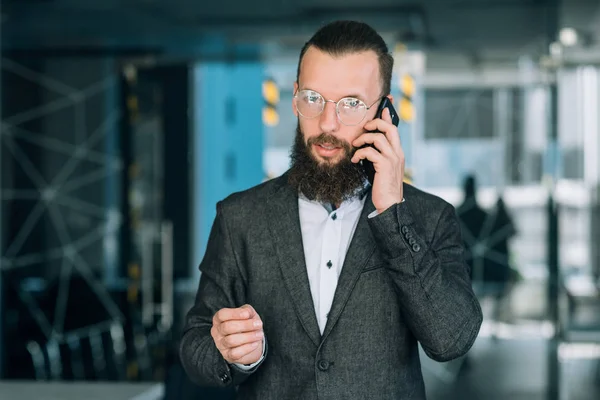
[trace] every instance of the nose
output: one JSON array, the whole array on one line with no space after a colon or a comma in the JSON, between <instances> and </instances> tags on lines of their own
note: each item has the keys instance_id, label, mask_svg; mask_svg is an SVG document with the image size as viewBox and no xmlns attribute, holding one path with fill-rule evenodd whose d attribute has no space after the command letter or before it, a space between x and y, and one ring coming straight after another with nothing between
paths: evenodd
<instances>
[{"instance_id":1,"label":"nose","mask_svg":"<svg viewBox=\"0 0 600 400\"><path fill-rule=\"evenodd\" d=\"M329 133L337 131L339 127L339 122L336 111L336 104L332 102L327 102L321 115L320 114L320 119L319 123L321 131L325 133Z\"/></svg>"}]
</instances>

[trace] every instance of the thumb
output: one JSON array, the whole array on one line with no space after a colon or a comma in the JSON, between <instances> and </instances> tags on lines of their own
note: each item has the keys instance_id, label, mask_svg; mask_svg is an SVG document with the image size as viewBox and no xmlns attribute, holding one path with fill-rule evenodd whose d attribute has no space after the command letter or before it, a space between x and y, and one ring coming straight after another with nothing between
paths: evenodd
<instances>
[{"instance_id":1,"label":"thumb","mask_svg":"<svg viewBox=\"0 0 600 400\"><path fill-rule=\"evenodd\" d=\"M249 311L249 315L248 319L252 319L257 314L255 310L252 306L248 304L245 304L239 308Z\"/></svg>"}]
</instances>

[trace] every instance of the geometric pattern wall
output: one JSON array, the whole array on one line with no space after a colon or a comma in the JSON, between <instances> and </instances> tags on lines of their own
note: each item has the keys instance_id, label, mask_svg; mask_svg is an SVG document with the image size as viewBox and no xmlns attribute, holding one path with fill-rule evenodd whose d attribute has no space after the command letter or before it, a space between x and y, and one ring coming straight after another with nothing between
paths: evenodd
<instances>
[{"instance_id":1,"label":"geometric pattern wall","mask_svg":"<svg viewBox=\"0 0 600 400\"><path fill-rule=\"evenodd\" d=\"M2 182L0 197L3 210L20 210L22 223L17 232L6 245L6 250L0 257L0 270L21 278L7 282L16 290L47 340L62 342L90 331L107 331L115 321L123 321L123 315L108 293L103 281L106 266L117 263L117 235L123 217L117 207L110 208L110 203L119 187L123 165L116 148L119 113L117 100L110 102L106 100L115 90L115 74L107 73L86 76L85 66L80 66L78 72L85 77L79 82L72 82L68 79L62 80L54 74L40 73L10 59L2 59L2 68L4 73L29 82L42 94L43 104L3 117L0 134L0 149L14 169L18 169L28 182ZM76 276L106 311L101 319L84 326L71 323L66 304L73 303L71 282ZM44 290L44 284L53 281L58 290L52 313L44 312L31 293ZM41 241L40 251L29 252L27 244L34 236ZM68 72L60 71L63 77L68 77Z\"/></svg>"}]
</instances>

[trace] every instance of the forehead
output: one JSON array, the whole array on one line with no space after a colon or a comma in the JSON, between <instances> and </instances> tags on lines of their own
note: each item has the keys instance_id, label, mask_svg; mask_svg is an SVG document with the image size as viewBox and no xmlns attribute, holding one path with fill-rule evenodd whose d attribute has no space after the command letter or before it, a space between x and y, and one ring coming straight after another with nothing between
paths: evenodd
<instances>
[{"instance_id":1,"label":"forehead","mask_svg":"<svg viewBox=\"0 0 600 400\"><path fill-rule=\"evenodd\" d=\"M372 51L346 54L342 56L333 56L316 48L312 47L307 50L303 58L300 70L299 83L301 89L307 88L317 91L329 99L337 99L349 95L359 95L365 101L375 100L380 95L381 87L379 65L376 53Z\"/></svg>"}]
</instances>

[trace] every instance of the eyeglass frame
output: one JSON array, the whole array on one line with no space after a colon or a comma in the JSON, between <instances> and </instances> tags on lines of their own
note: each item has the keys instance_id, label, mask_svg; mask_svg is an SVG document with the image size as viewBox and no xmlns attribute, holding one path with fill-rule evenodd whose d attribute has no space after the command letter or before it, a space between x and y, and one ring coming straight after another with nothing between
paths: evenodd
<instances>
[{"instance_id":1,"label":"eyeglass frame","mask_svg":"<svg viewBox=\"0 0 600 400\"><path fill-rule=\"evenodd\" d=\"M298 88L292 97L298 102L298 95L300 91L310 91L318 94L324 101L321 111L313 117L308 117L304 115L300 112L299 108L296 104L296 109L300 115L304 118L309 119L313 119L321 116L325 109L327 103L331 103L335 104L336 117L343 125L348 126L355 126L359 124L363 121L366 116L368 112L374 105L383 100L386 96L381 96L370 105L369 106L362 100L356 97L350 96L344 97L338 100L338 101L326 99L322 94L315 90L311 89L300 89ZM360 102L365 105L365 112L361 120L354 124L347 124L340 118L339 111L338 107L340 102L346 99L354 99Z\"/></svg>"}]
</instances>

